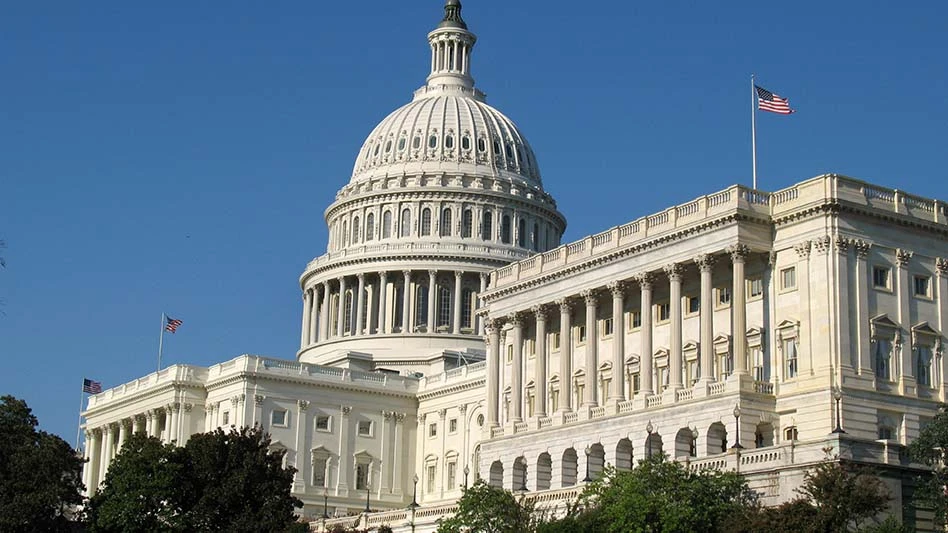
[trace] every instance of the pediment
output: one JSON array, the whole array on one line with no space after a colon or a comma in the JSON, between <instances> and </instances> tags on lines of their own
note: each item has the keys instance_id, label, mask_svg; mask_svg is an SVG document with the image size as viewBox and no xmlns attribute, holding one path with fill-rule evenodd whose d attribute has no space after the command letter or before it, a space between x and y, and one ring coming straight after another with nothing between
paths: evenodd
<instances>
[{"instance_id":1,"label":"pediment","mask_svg":"<svg viewBox=\"0 0 948 533\"><path fill-rule=\"evenodd\" d=\"M730 335L721 334L713 338L713 344L718 345L725 345L730 343Z\"/></svg>"},{"instance_id":2,"label":"pediment","mask_svg":"<svg viewBox=\"0 0 948 533\"><path fill-rule=\"evenodd\" d=\"M940 335L938 331L934 330L927 322L923 322L912 326L912 332L920 335L939 336Z\"/></svg>"},{"instance_id":3,"label":"pediment","mask_svg":"<svg viewBox=\"0 0 948 533\"><path fill-rule=\"evenodd\" d=\"M892 337L899 332L900 326L889 318L886 314L880 314L870 320L871 330L871 335L874 337Z\"/></svg>"},{"instance_id":4,"label":"pediment","mask_svg":"<svg viewBox=\"0 0 948 533\"><path fill-rule=\"evenodd\" d=\"M683 351L697 351L699 348L699 343L695 341L692 340L687 342L682 347Z\"/></svg>"}]
</instances>

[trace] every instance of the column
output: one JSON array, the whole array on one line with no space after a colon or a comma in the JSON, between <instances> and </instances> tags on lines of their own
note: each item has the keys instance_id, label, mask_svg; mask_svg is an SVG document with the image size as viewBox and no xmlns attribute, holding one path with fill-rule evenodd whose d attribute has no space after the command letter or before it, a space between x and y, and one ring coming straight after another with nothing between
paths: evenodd
<instances>
[{"instance_id":1,"label":"column","mask_svg":"<svg viewBox=\"0 0 948 533\"><path fill-rule=\"evenodd\" d=\"M166 442L171 443L177 441L177 432L176 432L178 417L177 408L177 404L169 404L167 407L168 416L167 417L168 420L166 436Z\"/></svg>"},{"instance_id":2,"label":"column","mask_svg":"<svg viewBox=\"0 0 948 533\"><path fill-rule=\"evenodd\" d=\"M378 302L377 321L376 333L381 334L390 333L387 329L386 322L387 298L387 288L388 284L386 271L381 271L378 273L379 277Z\"/></svg>"},{"instance_id":3,"label":"column","mask_svg":"<svg viewBox=\"0 0 948 533\"><path fill-rule=\"evenodd\" d=\"M345 329L346 285L345 277L338 278L339 284L338 301L336 337L343 337Z\"/></svg>"},{"instance_id":4,"label":"column","mask_svg":"<svg viewBox=\"0 0 948 533\"><path fill-rule=\"evenodd\" d=\"M487 393L487 427L492 428L498 426L499 414L499 390L500 366L500 333L501 321L494 319L488 319L486 323L488 358ZM423 427L420 431L424 431Z\"/></svg>"},{"instance_id":5,"label":"column","mask_svg":"<svg viewBox=\"0 0 948 533\"><path fill-rule=\"evenodd\" d=\"M86 466L88 473L88 484L86 485L87 493L90 496L95 493L100 482L101 478L99 474L101 469L102 439L102 431L99 429L93 429L91 432L91 448L89 449L90 461Z\"/></svg>"},{"instance_id":6,"label":"column","mask_svg":"<svg viewBox=\"0 0 948 533\"><path fill-rule=\"evenodd\" d=\"M427 330L429 334L435 332L436 317L437 285L437 271L433 270L428 271L429 276L428 291L428 305Z\"/></svg>"},{"instance_id":7,"label":"column","mask_svg":"<svg viewBox=\"0 0 948 533\"><path fill-rule=\"evenodd\" d=\"M713 379L713 358L714 354L713 339L713 290L712 283L713 267L715 260L714 256L707 254L702 254L694 259L700 271L700 310L699 314L700 330L700 360L699 364L701 373L700 380L707 381Z\"/></svg>"},{"instance_id":8,"label":"column","mask_svg":"<svg viewBox=\"0 0 948 533\"><path fill-rule=\"evenodd\" d=\"M608 285L612 298L613 330L613 351L611 396L608 401L620 402L625 400L624 391L625 363L624 350L625 323L624 318L624 298L625 284L619 280Z\"/></svg>"},{"instance_id":9,"label":"column","mask_svg":"<svg viewBox=\"0 0 948 533\"><path fill-rule=\"evenodd\" d=\"M586 371L583 407L597 405L598 361L597 307L598 299L593 290L585 290L580 293L584 300L586 308L586 346L585 361Z\"/></svg>"},{"instance_id":10,"label":"column","mask_svg":"<svg viewBox=\"0 0 948 533\"><path fill-rule=\"evenodd\" d=\"M834 240L834 247L837 253L837 264L835 271L837 276L837 285L838 302L836 306L836 319L838 326L836 336L841 368L845 367L847 373L851 375L856 365L852 339L854 334L851 328L850 316L851 302L850 268L849 255L850 240L837 235Z\"/></svg>"},{"instance_id":11,"label":"column","mask_svg":"<svg viewBox=\"0 0 948 533\"><path fill-rule=\"evenodd\" d=\"M452 331L455 335L460 334L461 326L462 291L463 271L455 271L455 277L454 296L452 309L453 313L453 324Z\"/></svg>"},{"instance_id":12,"label":"column","mask_svg":"<svg viewBox=\"0 0 948 533\"><path fill-rule=\"evenodd\" d=\"M513 350L511 389L513 411L511 419L514 422L520 422L524 419L522 415L523 409L523 319L520 314L514 314L509 319L509 323L513 326L511 331Z\"/></svg>"},{"instance_id":13,"label":"column","mask_svg":"<svg viewBox=\"0 0 948 533\"><path fill-rule=\"evenodd\" d=\"M82 470L82 474L81 478L83 485L87 488L86 495L91 495L92 491L92 485L90 480L92 468L92 453L94 448L93 437L93 432L87 428L84 432L84 446L83 455L85 462Z\"/></svg>"},{"instance_id":14,"label":"column","mask_svg":"<svg viewBox=\"0 0 948 533\"><path fill-rule=\"evenodd\" d=\"M403 312L402 313L401 333L405 334L409 333L410 303L411 299L410 295L411 285L411 271L405 270L403 273L404 282L403 283L402 301L401 303Z\"/></svg>"},{"instance_id":15,"label":"column","mask_svg":"<svg viewBox=\"0 0 948 533\"><path fill-rule=\"evenodd\" d=\"M908 267L914 252L903 249L896 249L896 262L898 266L896 276L895 293L898 303L898 322L901 328L909 328L911 324L909 302L912 289ZM915 370L912 363L912 348L896 342L892 354L898 358L896 360L900 366L899 371L899 385L901 394L915 394ZM911 331L906 332L900 331L903 339L911 339Z\"/></svg>"},{"instance_id":16,"label":"column","mask_svg":"<svg viewBox=\"0 0 948 533\"><path fill-rule=\"evenodd\" d=\"M297 401L298 408L297 415L294 453L294 465L296 468L294 487L294 492L299 491L305 491L306 480L309 474L309 461L303 445L306 429L309 423L306 414L309 405L309 401L301 399Z\"/></svg>"},{"instance_id":17,"label":"column","mask_svg":"<svg viewBox=\"0 0 948 533\"><path fill-rule=\"evenodd\" d=\"M320 319L320 340L323 341L328 340L331 335L330 326L330 310L331 294L329 281L323 281L323 292L322 307Z\"/></svg>"},{"instance_id":18,"label":"column","mask_svg":"<svg viewBox=\"0 0 948 533\"><path fill-rule=\"evenodd\" d=\"M117 444L117 449L121 449L129 435L129 430L132 422L128 419L122 419L119 424L119 432Z\"/></svg>"},{"instance_id":19,"label":"column","mask_svg":"<svg viewBox=\"0 0 948 533\"><path fill-rule=\"evenodd\" d=\"M746 355L747 349L746 334L747 330L746 321L745 274L745 263L749 250L747 246L742 244L733 245L729 250L733 264L732 314L732 333L734 356L734 375L747 374L747 364Z\"/></svg>"},{"instance_id":20,"label":"column","mask_svg":"<svg viewBox=\"0 0 948 533\"><path fill-rule=\"evenodd\" d=\"M301 348L305 348L309 343L309 339L308 335L310 327L311 312L312 304L310 294L308 290L304 290L303 297L302 323L301 328Z\"/></svg>"},{"instance_id":21,"label":"column","mask_svg":"<svg viewBox=\"0 0 948 533\"><path fill-rule=\"evenodd\" d=\"M364 292L365 294L365 277L364 273L360 273L357 275L358 283L358 291L356 297L357 305L356 322L354 326L354 335L363 335L363 327L362 329L364 315L365 301Z\"/></svg>"},{"instance_id":22,"label":"column","mask_svg":"<svg viewBox=\"0 0 948 533\"><path fill-rule=\"evenodd\" d=\"M547 371L548 363L546 345L546 325L547 315L545 306L539 305L531 308L535 315L536 322L535 333L535 346L536 350L535 359L535 382L536 386L535 417L545 417L547 410Z\"/></svg>"},{"instance_id":23,"label":"column","mask_svg":"<svg viewBox=\"0 0 948 533\"><path fill-rule=\"evenodd\" d=\"M113 445L113 429L112 424L106 424L103 428L103 444L100 455L101 461L99 467L99 474L98 479L100 484L105 479L109 464L111 460L111 452Z\"/></svg>"},{"instance_id":24,"label":"column","mask_svg":"<svg viewBox=\"0 0 948 533\"><path fill-rule=\"evenodd\" d=\"M319 318L318 291L318 285L314 285L311 290L312 295L311 296L310 322L309 333L309 344L315 344L320 341L318 334Z\"/></svg>"},{"instance_id":25,"label":"column","mask_svg":"<svg viewBox=\"0 0 948 533\"><path fill-rule=\"evenodd\" d=\"M349 477L350 473L353 469L353 455L350 449L348 436L349 432L351 406L341 406L339 419L340 423L338 448L339 452L339 460L337 476L337 495L344 494L349 485Z\"/></svg>"},{"instance_id":26,"label":"column","mask_svg":"<svg viewBox=\"0 0 948 533\"><path fill-rule=\"evenodd\" d=\"M560 314L560 363L559 410L563 412L567 412L572 410L572 397L571 393L572 383L572 358L571 319L571 301L567 299L561 299L556 302L559 308Z\"/></svg>"},{"instance_id":27,"label":"column","mask_svg":"<svg viewBox=\"0 0 948 533\"><path fill-rule=\"evenodd\" d=\"M669 389L676 390L682 388L682 316L681 285L683 270L681 264L669 264L663 268L669 280L670 296L669 300L670 314L669 364Z\"/></svg>"},{"instance_id":28,"label":"column","mask_svg":"<svg viewBox=\"0 0 948 533\"><path fill-rule=\"evenodd\" d=\"M478 308L482 305L481 295L486 291L488 276L484 273L480 273L480 285L479 292L477 296ZM477 318L477 334L483 336L484 334L485 319L479 316Z\"/></svg>"},{"instance_id":29,"label":"column","mask_svg":"<svg viewBox=\"0 0 948 533\"><path fill-rule=\"evenodd\" d=\"M649 273L642 273L636 280L640 286L641 294L640 314L641 328L640 338L641 342L640 352L640 381L641 389L640 393L644 398L653 393L653 385L652 372L653 368L652 357L653 353L652 340L652 316L651 312L652 302L652 288L653 276Z\"/></svg>"},{"instance_id":30,"label":"column","mask_svg":"<svg viewBox=\"0 0 948 533\"><path fill-rule=\"evenodd\" d=\"M858 373L869 379L874 379L874 372L871 362L871 336L869 323L868 298L868 293L872 278L871 267L866 260L871 249L871 243L859 240L853 243L856 257L856 275L855 286L857 290L857 323L856 321L858 344Z\"/></svg>"}]
</instances>

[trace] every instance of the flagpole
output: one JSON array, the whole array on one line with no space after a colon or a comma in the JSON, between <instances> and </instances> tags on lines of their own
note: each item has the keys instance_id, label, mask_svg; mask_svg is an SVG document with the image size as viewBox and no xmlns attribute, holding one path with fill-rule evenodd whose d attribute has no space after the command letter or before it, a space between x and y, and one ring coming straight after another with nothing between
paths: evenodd
<instances>
[{"instance_id":1,"label":"flagpole","mask_svg":"<svg viewBox=\"0 0 948 533\"><path fill-rule=\"evenodd\" d=\"M157 370L160 371L161 369L162 349L163 345L163 335L165 328L165 315L162 311L161 317L160 334L159 338L158 359L158 366Z\"/></svg>"},{"instance_id":2,"label":"flagpole","mask_svg":"<svg viewBox=\"0 0 948 533\"><path fill-rule=\"evenodd\" d=\"M756 96L755 91L755 77L753 73L751 77L752 109L752 153L753 175L753 181L752 185L753 189L757 190L757 161L756 138L756 109L755 100Z\"/></svg>"},{"instance_id":3,"label":"flagpole","mask_svg":"<svg viewBox=\"0 0 948 533\"><path fill-rule=\"evenodd\" d=\"M84 389L85 379L84 377L82 386L80 388L79 416L79 422L77 426L76 446L76 450L79 451L80 449L80 442L82 419L82 411L84 396Z\"/></svg>"}]
</instances>

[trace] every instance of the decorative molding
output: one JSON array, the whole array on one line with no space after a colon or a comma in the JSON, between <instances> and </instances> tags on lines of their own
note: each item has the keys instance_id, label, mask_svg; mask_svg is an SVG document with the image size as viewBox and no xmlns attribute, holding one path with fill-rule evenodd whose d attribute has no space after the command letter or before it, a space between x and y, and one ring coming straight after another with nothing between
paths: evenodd
<instances>
[{"instance_id":1,"label":"decorative molding","mask_svg":"<svg viewBox=\"0 0 948 533\"><path fill-rule=\"evenodd\" d=\"M611 282L607 284L607 288L611 294L614 299L619 299L624 298L626 286L625 282L620 280L616 280Z\"/></svg>"},{"instance_id":2,"label":"decorative molding","mask_svg":"<svg viewBox=\"0 0 948 533\"><path fill-rule=\"evenodd\" d=\"M643 290L650 290L654 281L654 274L648 272L644 272L634 277L635 281L639 286Z\"/></svg>"},{"instance_id":3,"label":"decorative molding","mask_svg":"<svg viewBox=\"0 0 948 533\"><path fill-rule=\"evenodd\" d=\"M446 418L447 413L447 409L445 408L443 408L438 411L439 416L442 420Z\"/></svg>"},{"instance_id":4,"label":"decorative molding","mask_svg":"<svg viewBox=\"0 0 948 533\"><path fill-rule=\"evenodd\" d=\"M348 417L352 411L352 407L350 406L341 406L341 415L344 417Z\"/></svg>"},{"instance_id":5,"label":"decorative molding","mask_svg":"<svg viewBox=\"0 0 948 533\"><path fill-rule=\"evenodd\" d=\"M308 400L305 400L301 399L297 401L298 407L301 411L305 411L307 410L310 403Z\"/></svg>"},{"instance_id":6,"label":"decorative molding","mask_svg":"<svg viewBox=\"0 0 948 533\"><path fill-rule=\"evenodd\" d=\"M749 255L750 251L749 247L744 244L738 243L731 246L726 249L727 253L730 255L732 262L737 263L741 262L745 262L748 255Z\"/></svg>"},{"instance_id":7,"label":"decorative molding","mask_svg":"<svg viewBox=\"0 0 948 533\"><path fill-rule=\"evenodd\" d=\"M778 255L776 251L771 251L768 253L768 257L767 259L768 263L771 268L776 266L777 262L777 259Z\"/></svg>"},{"instance_id":8,"label":"decorative molding","mask_svg":"<svg viewBox=\"0 0 948 533\"><path fill-rule=\"evenodd\" d=\"M384 420L387 421L391 420L394 415L394 412L390 411L382 410L381 413L383 417Z\"/></svg>"},{"instance_id":9,"label":"decorative molding","mask_svg":"<svg viewBox=\"0 0 948 533\"><path fill-rule=\"evenodd\" d=\"M254 401L257 406L258 406L262 405L265 399L265 395L256 394L258 395L254 395Z\"/></svg>"},{"instance_id":10,"label":"decorative molding","mask_svg":"<svg viewBox=\"0 0 948 533\"><path fill-rule=\"evenodd\" d=\"M811 240L805 240L795 245L794 244L794 249L800 259L804 259L809 258L811 251Z\"/></svg>"},{"instance_id":11,"label":"decorative molding","mask_svg":"<svg viewBox=\"0 0 948 533\"><path fill-rule=\"evenodd\" d=\"M716 261L716 257L711 254L700 254L694 258L694 262L699 268L699 272L711 272Z\"/></svg>"},{"instance_id":12,"label":"decorative molding","mask_svg":"<svg viewBox=\"0 0 948 533\"><path fill-rule=\"evenodd\" d=\"M823 255L827 254L831 250L832 238L828 235L823 235L813 241L813 247L819 255Z\"/></svg>"},{"instance_id":13,"label":"decorative molding","mask_svg":"<svg viewBox=\"0 0 948 533\"><path fill-rule=\"evenodd\" d=\"M663 269L670 281L676 281L680 282L682 280L684 269L682 265L677 263L670 263L672 264L664 265Z\"/></svg>"},{"instance_id":14,"label":"decorative molding","mask_svg":"<svg viewBox=\"0 0 948 533\"><path fill-rule=\"evenodd\" d=\"M531 306L531 310L535 316L536 321L547 321L549 309L548 306L543 304Z\"/></svg>"},{"instance_id":15,"label":"decorative molding","mask_svg":"<svg viewBox=\"0 0 948 533\"><path fill-rule=\"evenodd\" d=\"M914 254L910 251L900 248L896 250L896 258L898 263L900 267L907 267L910 261Z\"/></svg>"},{"instance_id":16,"label":"decorative molding","mask_svg":"<svg viewBox=\"0 0 948 533\"><path fill-rule=\"evenodd\" d=\"M555 303L558 307L561 314L570 314L573 306L573 301L568 298L562 298L555 301Z\"/></svg>"},{"instance_id":17,"label":"decorative molding","mask_svg":"<svg viewBox=\"0 0 948 533\"><path fill-rule=\"evenodd\" d=\"M517 328L522 328L524 324L524 318L522 312L515 312L507 316L507 321L512 327Z\"/></svg>"},{"instance_id":18,"label":"decorative molding","mask_svg":"<svg viewBox=\"0 0 948 533\"><path fill-rule=\"evenodd\" d=\"M194 406L190 403L184 403L183 405L185 413L186 412L191 412Z\"/></svg>"},{"instance_id":19,"label":"decorative molding","mask_svg":"<svg viewBox=\"0 0 948 533\"><path fill-rule=\"evenodd\" d=\"M837 252L841 255L848 255L849 248L853 241L837 234L834 238L834 245Z\"/></svg>"},{"instance_id":20,"label":"decorative molding","mask_svg":"<svg viewBox=\"0 0 948 533\"><path fill-rule=\"evenodd\" d=\"M395 412L394 415L396 425L397 424L402 424L406 418L406 414L404 413L399 413Z\"/></svg>"},{"instance_id":21,"label":"decorative molding","mask_svg":"<svg viewBox=\"0 0 948 533\"><path fill-rule=\"evenodd\" d=\"M852 240L851 242L855 252L857 258L865 260L867 258L872 246L871 242L860 240Z\"/></svg>"},{"instance_id":22,"label":"decorative molding","mask_svg":"<svg viewBox=\"0 0 948 533\"><path fill-rule=\"evenodd\" d=\"M942 258L937 258L935 263L937 272L939 276L944 276L948 275L948 259Z\"/></svg>"},{"instance_id":23,"label":"decorative molding","mask_svg":"<svg viewBox=\"0 0 948 533\"><path fill-rule=\"evenodd\" d=\"M458 408L461 414L465 414L467 410L468 406L466 403L458 405Z\"/></svg>"},{"instance_id":24,"label":"decorative molding","mask_svg":"<svg viewBox=\"0 0 948 533\"><path fill-rule=\"evenodd\" d=\"M587 307L593 307L597 305L598 301L598 297L597 292L593 289L587 289L580 292L580 295L583 299Z\"/></svg>"}]
</instances>

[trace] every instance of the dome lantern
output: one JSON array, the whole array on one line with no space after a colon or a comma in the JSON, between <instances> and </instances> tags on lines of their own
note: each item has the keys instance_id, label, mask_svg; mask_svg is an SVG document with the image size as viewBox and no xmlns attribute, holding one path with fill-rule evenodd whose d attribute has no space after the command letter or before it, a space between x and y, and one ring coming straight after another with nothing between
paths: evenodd
<instances>
[{"instance_id":1,"label":"dome lantern","mask_svg":"<svg viewBox=\"0 0 948 533\"><path fill-rule=\"evenodd\" d=\"M476 41L476 36L468 30L466 25L461 16L461 0L447 0L444 8L445 14L443 19L435 30L428 35L432 55L431 66L431 72L427 80L428 88L443 87L462 87L466 89L473 89L474 81L470 74L470 57L472 49Z\"/></svg>"}]
</instances>

